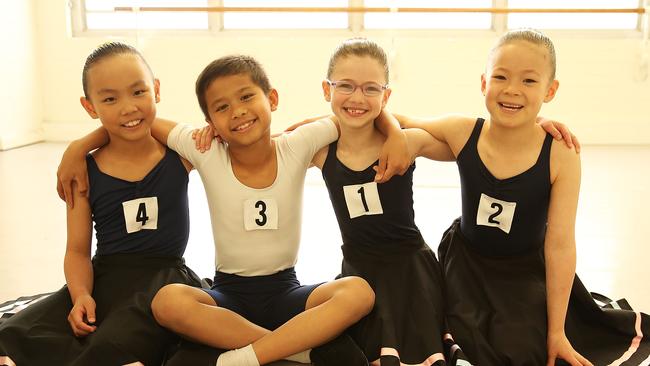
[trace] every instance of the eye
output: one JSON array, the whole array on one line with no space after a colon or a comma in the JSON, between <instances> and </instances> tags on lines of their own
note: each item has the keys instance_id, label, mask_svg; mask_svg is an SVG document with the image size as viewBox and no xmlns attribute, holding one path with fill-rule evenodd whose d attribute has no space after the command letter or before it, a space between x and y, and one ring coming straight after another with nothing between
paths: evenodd
<instances>
[{"instance_id":1,"label":"eye","mask_svg":"<svg viewBox=\"0 0 650 366\"><path fill-rule=\"evenodd\" d=\"M103 99L102 98L102 103L111 103L115 101L117 99L113 97L107 97Z\"/></svg>"},{"instance_id":2,"label":"eye","mask_svg":"<svg viewBox=\"0 0 650 366\"><path fill-rule=\"evenodd\" d=\"M505 76L501 75L493 75L492 77L493 79L502 80L506 80Z\"/></svg>"},{"instance_id":3,"label":"eye","mask_svg":"<svg viewBox=\"0 0 650 366\"><path fill-rule=\"evenodd\" d=\"M538 82L536 80L532 79L527 78L529 79L524 79L524 83L530 84Z\"/></svg>"},{"instance_id":4,"label":"eye","mask_svg":"<svg viewBox=\"0 0 650 366\"><path fill-rule=\"evenodd\" d=\"M134 95L138 96L136 95L141 95L147 93L148 90L146 89L139 89L135 91L134 94Z\"/></svg>"},{"instance_id":5,"label":"eye","mask_svg":"<svg viewBox=\"0 0 650 366\"><path fill-rule=\"evenodd\" d=\"M256 95L252 93L248 94L243 95L240 99L243 101L247 101L251 99Z\"/></svg>"},{"instance_id":6,"label":"eye","mask_svg":"<svg viewBox=\"0 0 650 366\"><path fill-rule=\"evenodd\" d=\"M347 82L337 82L335 86L340 92L347 93L352 93L355 89L355 85L351 83Z\"/></svg>"},{"instance_id":7,"label":"eye","mask_svg":"<svg viewBox=\"0 0 650 366\"><path fill-rule=\"evenodd\" d=\"M228 109L229 106L226 104L220 104L222 105L218 105L215 109L216 112L222 112Z\"/></svg>"},{"instance_id":8,"label":"eye","mask_svg":"<svg viewBox=\"0 0 650 366\"><path fill-rule=\"evenodd\" d=\"M364 94L372 96L373 95L377 95L381 94L382 90L383 90L381 85L372 83L373 84L368 84L364 85Z\"/></svg>"}]
</instances>

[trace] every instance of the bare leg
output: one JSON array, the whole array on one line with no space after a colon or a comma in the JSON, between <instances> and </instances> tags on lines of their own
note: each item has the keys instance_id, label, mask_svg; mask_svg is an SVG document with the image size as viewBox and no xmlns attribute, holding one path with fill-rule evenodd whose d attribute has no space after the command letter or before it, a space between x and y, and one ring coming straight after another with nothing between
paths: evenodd
<instances>
[{"instance_id":1,"label":"bare leg","mask_svg":"<svg viewBox=\"0 0 650 366\"><path fill-rule=\"evenodd\" d=\"M374 293L365 280L357 277L348 277L324 284L315 289L309 297L306 303L306 310L293 318L271 333L265 335L253 343L253 348L260 364L265 364L294 354L298 352L318 346L331 340L371 311L374 304Z\"/></svg>"},{"instance_id":2,"label":"bare leg","mask_svg":"<svg viewBox=\"0 0 650 366\"><path fill-rule=\"evenodd\" d=\"M221 349L234 349L248 345L270 333L270 331L254 324L238 314L227 309L218 307L213 298L200 289L180 284L171 284L164 287L157 293L152 302L152 311L159 324L173 331L190 340Z\"/></svg>"}]
</instances>

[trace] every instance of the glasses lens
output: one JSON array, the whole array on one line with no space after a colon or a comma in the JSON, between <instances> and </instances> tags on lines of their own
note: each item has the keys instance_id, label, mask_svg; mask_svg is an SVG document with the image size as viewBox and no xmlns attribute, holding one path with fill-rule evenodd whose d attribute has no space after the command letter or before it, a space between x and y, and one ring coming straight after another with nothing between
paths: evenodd
<instances>
[{"instance_id":1,"label":"glasses lens","mask_svg":"<svg viewBox=\"0 0 650 366\"><path fill-rule=\"evenodd\" d=\"M338 92L345 94L352 94L356 88L355 85L349 82L341 81L335 83L335 87Z\"/></svg>"},{"instance_id":2,"label":"glasses lens","mask_svg":"<svg viewBox=\"0 0 650 366\"><path fill-rule=\"evenodd\" d=\"M381 85L374 83L367 83L362 86L363 93L367 96L375 96L380 95L383 89Z\"/></svg>"}]
</instances>

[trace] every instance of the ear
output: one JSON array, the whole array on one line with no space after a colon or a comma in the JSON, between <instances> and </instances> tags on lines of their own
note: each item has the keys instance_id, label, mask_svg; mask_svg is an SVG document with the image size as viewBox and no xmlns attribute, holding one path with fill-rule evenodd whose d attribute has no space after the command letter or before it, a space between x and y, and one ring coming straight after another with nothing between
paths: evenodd
<instances>
[{"instance_id":1,"label":"ear","mask_svg":"<svg viewBox=\"0 0 650 366\"><path fill-rule=\"evenodd\" d=\"M95 110L93 105L92 104L88 99L84 97L80 97L80 102L82 106L87 112L91 118L95 119L99 118L99 117Z\"/></svg>"},{"instance_id":2,"label":"ear","mask_svg":"<svg viewBox=\"0 0 650 366\"><path fill-rule=\"evenodd\" d=\"M559 81L557 80L553 80L550 85L545 96L544 101L546 103L550 102L555 96L557 91L559 87Z\"/></svg>"},{"instance_id":3,"label":"ear","mask_svg":"<svg viewBox=\"0 0 650 366\"><path fill-rule=\"evenodd\" d=\"M154 85L155 101L156 103L160 102L160 82L158 78L154 79Z\"/></svg>"},{"instance_id":4,"label":"ear","mask_svg":"<svg viewBox=\"0 0 650 366\"><path fill-rule=\"evenodd\" d=\"M217 130L215 126L209 117L207 117L206 116L205 121L209 126L211 126L216 132Z\"/></svg>"},{"instance_id":5,"label":"ear","mask_svg":"<svg viewBox=\"0 0 650 366\"><path fill-rule=\"evenodd\" d=\"M382 107L383 109L386 105L392 92L393 91L389 88L387 88L384 92L384 94L382 100Z\"/></svg>"},{"instance_id":6,"label":"ear","mask_svg":"<svg viewBox=\"0 0 650 366\"><path fill-rule=\"evenodd\" d=\"M269 100L271 108L271 111L273 111L277 110L277 108L279 101L279 97L278 93L276 89L271 89L267 96Z\"/></svg>"},{"instance_id":7,"label":"ear","mask_svg":"<svg viewBox=\"0 0 650 366\"><path fill-rule=\"evenodd\" d=\"M486 79L486 75L484 72L481 76L481 91L484 96L486 95L486 83L487 83Z\"/></svg>"},{"instance_id":8,"label":"ear","mask_svg":"<svg viewBox=\"0 0 650 366\"><path fill-rule=\"evenodd\" d=\"M325 80L323 80L322 83L322 88L325 100L328 102L331 102L331 86L329 82Z\"/></svg>"}]
</instances>

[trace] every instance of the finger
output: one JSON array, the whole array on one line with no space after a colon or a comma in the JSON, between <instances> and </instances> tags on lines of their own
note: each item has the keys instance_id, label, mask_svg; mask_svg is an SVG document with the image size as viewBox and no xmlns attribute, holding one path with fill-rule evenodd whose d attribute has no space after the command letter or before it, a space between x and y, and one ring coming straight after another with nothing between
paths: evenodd
<instances>
[{"instance_id":1,"label":"finger","mask_svg":"<svg viewBox=\"0 0 650 366\"><path fill-rule=\"evenodd\" d=\"M381 182L385 173L386 169L387 163L385 158L380 158L378 165L372 168L376 171L375 180L374 178L375 182Z\"/></svg>"},{"instance_id":2,"label":"finger","mask_svg":"<svg viewBox=\"0 0 650 366\"><path fill-rule=\"evenodd\" d=\"M96 320L95 313L95 308L96 307L87 305L85 306L86 312L86 316L88 323L93 324L94 324Z\"/></svg>"},{"instance_id":3,"label":"finger","mask_svg":"<svg viewBox=\"0 0 650 366\"><path fill-rule=\"evenodd\" d=\"M69 316L69 321L76 336L77 335L86 335L93 331L94 331L94 327L89 325L83 321L83 312L73 309Z\"/></svg>"},{"instance_id":4,"label":"finger","mask_svg":"<svg viewBox=\"0 0 650 366\"><path fill-rule=\"evenodd\" d=\"M78 185L78 189L80 193L84 196L88 197L88 191L89 181L88 176L86 171L77 181Z\"/></svg>"},{"instance_id":5,"label":"finger","mask_svg":"<svg viewBox=\"0 0 650 366\"><path fill-rule=\"evenodd\" d=\"M581 365L586 366L593 366L593 364L588 360L580 354L576 352L576 358L577 358Z\"/></svg>"},{"instance_id":6,"label":"finger","mask_svg":"<svg viewBox=\"0 0 650 366\"><path fill-rule=\"evenodd\" d=\"M552 355L549 355L548 358L547 362L547 366L555 366L555 364L556 356Z\"/></svg>"},{"instance_id":7,"label":"finger","mask_svg":"<svg viewBox=\"0 0 650 366\"><path fill-rule=\"evenodd\" d=\"M72 192L72 184L70 183L62 183L64 192L64 197L67 204L70 208L73 208L74 204Z\"/></svg>"},{"instance_id":8,"label":"finger","mask_svg":"<svg viewBox=\"0 0 650 366\"><path fill-rule=\"evenodd\" d=\"M377 183L384 183L390 180L398 171L395 166L389 163L386 167L385 171L380 182Z\"/></svg>"},{"instance_id":9,"label":"finger","mask_svg":"<svg viewBox=\"0 0 650 366\"><path fill-rule=\"evenodd\" d=\"M57 177L56 189L58 195L61 200L65 201L65 194L62 183L61 182Z\"/></svg>"},{"instance_id":10,"label":"finger","mask_svg":"<svg viewBox=\"0 0 650 366\"><path fill-rule=\"evenodd\" d=\"M572 134L571 137L573 144L577 153L579 153L581 148L581 145L577 137L578 136L576 136Z\"/></svg>"}]
</instances>

